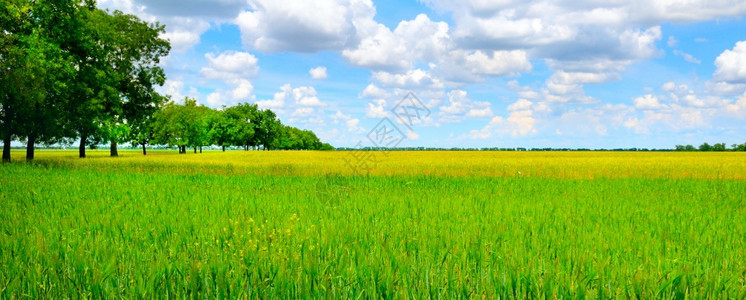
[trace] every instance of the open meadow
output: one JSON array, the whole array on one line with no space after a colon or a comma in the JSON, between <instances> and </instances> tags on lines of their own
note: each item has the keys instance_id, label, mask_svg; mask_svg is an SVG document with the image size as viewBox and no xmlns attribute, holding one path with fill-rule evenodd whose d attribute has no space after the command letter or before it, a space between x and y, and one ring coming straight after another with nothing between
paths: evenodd
<instances>
[{"instance_id":1,"label":"open meadow","mask_svg":"<svg viewBox=\"0 0 746 300\"><path fill-rule=\"evenodd\" d=\"M525 297L554 298L676 298L697 297L726 299L746 296L746 153L637 152L375 152L378 163L356 171L345 162L355 159L355 152L280 151L207 151L202 154L151 151L144 157L137 151L120 151L120 158L108 158L108 151L90 151L87 159L79 159L76 152L39 150L34 163L14 162L0 167L0 298L187 298L263 298L274 296L281 298L502 298Z\"/></svg>"}]
</instances>

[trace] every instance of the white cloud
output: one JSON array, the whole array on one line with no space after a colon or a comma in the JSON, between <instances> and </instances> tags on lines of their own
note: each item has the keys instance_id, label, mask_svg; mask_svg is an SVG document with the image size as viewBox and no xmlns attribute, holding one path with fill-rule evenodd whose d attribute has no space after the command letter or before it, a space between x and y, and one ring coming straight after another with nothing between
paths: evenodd
<instances>
[{"instance_id":1,"label":"white cloud","mask_svg":"<svg viewBox=\"0 0 746 300\"><path fill-rule=\"evenodd\" d=\"M285 105L285 101L289 96L292 92L292 88L290 84L284 84L280 89L282 91L275 93L272 99L267 99L254 102L261 108L264 109L270 108L268 109L274 109L283 108Z\"/></svg>"},{"instance_id":2,"label":"white cloud","mask_svg":"<svg viewBox=\"0 0 746 300\"><path fill-rule=\"evenodd\" d=\"M334 124L338 124L346 126L348 132L360 133L366 131L361 127L359 125L359 119L351 117L350 115L347 115L338 110L337 110L335 114L330 116Z\"/></svg>"},{"instance_id":3,"label":"white cloud","mask_svg":"<svg viewBox=\"0 0 746 300\"><path fill-rule=\"evenodd\" d=\"M735 96L740 94L746 91L746 83L730 83L722 81L714 82L711 81L706 83L708 91L716 95L723 96Z\"/></svg>"},{"instance_id":4,"label":"white cloud","mask_svg":"<svg viewBox=\"0 0 746 300\"><path fill-rule=\"evenodd\" d=\"M169 40L173 51L178 52L183 52L190 49L201 42L201 35L209 29L210 25L207 20L187 17L174 17L166 19L167 28L166 32L161 35L162 38Z\"/></svg>"},{"instance_id":5,"label":"white cloud","mask_svg":"<svg viewBox=\"0 0 746 300\"><path fill-rule=\"evenodd\" d=\"M274 94L272 98L260 100L254 102L262 109L271 109L276 112L281 119L288 124L302 124L316 126L316 130L325 124L325 112L323 108L328 104L319 99L316 89L311 86L302 86L293 88L291 84L286 84L280 87L280 91Z\"/></svg>"},{"instance_id":6,"label":"white cloud","mask_svg":"<svg viewBox=\"0 0 746 300\"><path fill-rule=\"evenodd\" d=\"M179 100L185 97L183 93L184 83L183 81L167 79L163 86L156 88L157 92L164 95L170 95L173 100Z\"/></svg>"},{"instance_id":7,"label":"white cloud","mask_svg":"<svg viewBox=\"0 0 746 300\"><path fill-rule=\"evenodd\" d=\"M649 94L643 96L635 98L633 101L637 109L646 110L656 110L666 108L666 106L660 103L659 99L656 96Z\"/></svg>"},{"instance_id":8,"label":"white cloud","mask_svg":"<svg viewBox=\"0 0 746 300\"><path fill-rule=\"evenodd\" d=\"M530 72L532 68L527 52L523 50L495 51L486 51L477 50L473 51L461 50L453 50L442 56L437 62L433 64L433 73L446 79L456 82L475 82L482 81L484 76L516 76L521 73Z\"/></svg>"},{"instance_id":9,"label":"white cloud","mask_svg":"<svg viewBox=\"0 0 746 300\"><path fill-rule=\"evenodd\" d=\"M471 69L472 73L486 75L504 76L505 75L514 75L520 72L529 72L532 67L528 60L526 52L521 50L514 50L512 51L492 51L492 53L488 55L481 51L477 51L465 57L466 63L466 67Z\"/></svg>"},{"instance_id":10,"label":"white cloud","mask_svg":"<svg viewBox=\"0 0 746 300\"><path fill-rule=\"evenodd\" d=\"M472 130L470 133L470 137L476 139L486 139L492 137L492 135L496 133L500 136L509 135L514 137L527 135L536 133L537 131L535 127L536 120L533 116L533 111L529 110L517 110L511 112L507 118L496 116L491 120L489 124L484 127L480 130Z\"/></svg>"},{"instance_id":11,"label":"white cloud","mask_svg":"<svg viewBox=\"0 0 746 300\"><path fill-rule=\"evenodd\" d=\"M613 79L617 79L619 75L616 73L590 72L573 72L557 71L545 81L545 86L542 90L542 95L545 100L550 102L567 103L576 103L585 104L597 102L597 99L585 95L583 88L583 84L597 84L606 82Z\"/></svg>"},{"instance_id":12,"label":"white cloud","mask_svg":"<svg viewBox=\"0 0 746 300\"><path fill-rule=\"evenodd\" d=\"M210 53L206 53L205 56L208 62L208 66L202 68L200 72L203 77L210 79L232 80L251 77L255 76L258 72L259 68L257 65L258 61L255 56L246 52L226 51L217 55Z\"/></svg>"},{"instance_id":13,"label":"white cloud","mask_svg":"<svg viewBox=\"0 0 746 300\"><path fill-rule=\"evenodd\" d=\"M309 73L312 79L325 79L328 77L327 74L327 68L322 66L318 66L320 67L313 68L309 70Z\"/></svg>"},{"instance_id":14,"label":"white cloud","mask_svg":"<svg viewBox=\"0 0 746 300\"><path fill-rule=\"evenodd\" d=\"M532 102L525 99L519 99L519 100L509 105L507 108L508 111L526 110L530 109L533 103Z\"/></svg>"},{"instance_id":15,"label":"white cloud","mask_svg":"<svg viewBox=\"0 0 746 300\"><path fill-rule=\"evenodd\" d=\"M342 56L353 65L364 67L376 70L400 70L405 69L411 66L410 54L402 37L397 36L386 27L378 23L376 33L370 36L364 37L354 49L347 49L342 52Z\"/></svg>"},{"instance_id":16,"label":"white cloud","mask_svg":"<svg viewBox=\"0 0 746 300\"><path fill-rule=\"evenodd\" d=\"M685 61L696 64L700 64L701 62L702 61L689 54L679 50L674 50L674 54L678 56L681 56Z\"/></svg>"},{"instance_id":17,"label":"white cloud","mask_svg":"<svg viewBox=\"0 0 746 300\"><path fill-rule=\"evenodd\" d=\"M717 57L715 61L716 70L713 75L714 79L731 83L746 83L746 41L740 41L730 50L726 50Z\"/></svg>"},{"instance_id":18,"label":"white cloud","mask_svg":"<svg viewBox=\"0 0 746 300\"><path fill-rule=\"evenodd\" d=\"M360 95L361 97L372 98L387 98L391 95L383 89L379 87L372 83L366 87Z\"/></svg>"},{"instance_id":19,"label":"white cloud","mask_svg":"<svg viewBox=\"0 0 746 300\"><path fill-rule=\"evenodd\" d=\"M453 90L448 93L448 105L439 107L441 121L442 120L448 122L457 122L461 121L466 117L474 117L478 118L489 117L493 115L491 108L491 104L488 102L471 101L468 96L466 91L460 90Z\"/></svg>"},{"instance_id":20,"label":"white cloud","mask_svg":"<svg viewBox=\"0 0 746 300\"><path fill-rule=\"evenodd\" d=\"M674 90L676 87L675 82L670 81L663 84L665 85L662 86L662 90L665 91L669 92Z\"/></svg>"},{"instance_id":21,"label":"white cloud","mask_svg":"<svg viewBox=\"0 0 746 300\"><path fill-rule=\"evenodd\" d=\"M415 140L419 139L420 136L412 130L410 128L407 133L407 138L413 140Z\"/></svg>"},{"instance_id":22,"label":"white cloud","mask_svg":"<svg viewBox=\"0 0 746 300\"><path fill-rule=\"evenodd\" d=\"M373 78L383 86L388 88L392 87L406 89L419 89L423 88L428 89L442 89L444 85L441 80L433 76L428 72L421 69L409 70L405 73L391 73L382 71L373 73Z\"/></svg>"},{"instance_id":23,"label":"white cloud","mask_svg":"<svg viewBox=\"0 0 746 300\"><path fill-rule=\"evenodd\" d=\"M306 117L312 115L315 111L313 108L309 107L300 107L302 108L297 108L291 115L295 117Z\"/></svg>"},{"instance_id":24,"label":"white cloud","mask_svg":"<svg viewBox=\"0 0 746 300\"><path fill-rule=\"evenodd\" d=\"M491 109L491 105L487 102L479 102L475 103L475 107L469 110L466 115L468 117L474 117L479 118L490 117L494 114L493 113Z\"/></svg>"},{"instance_id":25,"label":"white cloud","mask_svg":"<svg viewBox=\"0 0 746 300\"><path fill-rule=\"evenodd\" d=\"M325 106L326 104L321 101L317 96L317 92L316 92L315 88L307 86L302 86L292 90L292 94L294 98L296 103L301 106Z\"/></svg>"},{"instance_id":26,"label":"white cloud","mask_svg":"<svg viewBox=\"0 0 746 300\"><path fill-rule=\"evenodd\" d=\"M235 100L240 100L249 98L253 97L252 92L253 94L253 85L247 80L243 79L239 79L234 82L236 86L232 93L232 98Z\"/></svg>"},{"instance_id":27,"label":"white cloud","mask_svg":"<svg viewBox=\"0 0 746 300\"><path fill-rule=\"evenodd\" d=\"M413 21L401 21L393 31L381 24L369 24L369 31L361 33L361 40L355 47L345 50L341 53L351 64L376 70L399 71L411 68L414 62L430 62L435 60L450 47L449 26L444 22L433 22L425 14L419 14Z\"/></svg>"},{"instance_id":28,"label":"white cloud","mask_svg":"<svg viewBox=\"0 0 746 300\"><path fill-rule=\"evenodd\" d=\"M247 102L252 101L256 98L253 94L253 86L250 81L243 79L234 79L226 81L232 89L227 91L223 89L217 89L208 95L206 99L208 106L215 108L223 106L233 106L241 102Z\"/></svg>"},{"instance_id":29,"label":"white cloud","mask_svg":"<svg viewBox=\"0 0 746 300\"><path fill-rule=\"evenodd\" d=\"M208 95L206 99L207 103L208 106L213 107L219 107L224 104L223 97L221 93L219 92L213 92Z\"/></svg>"},{"instance_id":30,"label":"white cloud","mask_svg":"<svg viewBox=\"0 0 746 300\"><path fill-rule=\"evenodd\" d=\"M374 103L368 103L366 107L366 117L371 118L384 118L389 116L389 111L385 108L386 102L384 99L378 99L371 101Z\"/></svg>"},{"instance_id":31,"label":"white cloud","mask_svg":"<svg viewBox=\"0 0 746 300\"><path fill-rule=\"evenodd\" d=\"M250 11L241 12L235 20L240 29L243 43L248 47L264 52L281 52L285 51L304 52L315 52L325 50L340 50L356 40L358 28L364 26L367 20L371 20L376 11L370 0L320 0L316 1L294 0L279 1L269 0L249 0Z\"/></svg>"}]
</instances>

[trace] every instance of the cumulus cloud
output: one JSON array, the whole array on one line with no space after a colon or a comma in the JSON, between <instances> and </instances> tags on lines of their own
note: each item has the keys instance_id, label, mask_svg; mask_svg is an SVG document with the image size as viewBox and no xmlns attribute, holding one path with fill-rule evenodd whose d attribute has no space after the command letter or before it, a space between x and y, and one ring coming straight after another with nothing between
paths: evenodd
<instances>
[{"instance_id":1,"label":"cumulus cloud","mask_svg":"<svg viewBox=\"0 0 746 300\"><path fill-rule=\"evenodd\" d=\"M201 35L210 28L209 22L201 19L180 17L172 17L168 21L167 31L160 36L169 41L174 52L183 52L190 49L201 42Z\"/></svg>"},{"instance_id":2,"label":"cumulus cloud","mask_svg":"<svg viewBox=\"0 0 746 300\"><path fill-rule=\"evenodd\" d=\"M468 96L467 92L462 90L453 90L448 93L448 104L440 107L439 112L441 120L448 122L455 122L460 121L467 117L477 117L475 118L489 117L493 115L491 108L491 104L488 102L472 101Z\"/></svg>"},{"instance_id":3,"label":"cumulus cloud","mask_svg":"<svg viewBox=\"0 0 746 300\"><path fill-rule=\"evenodd\" d=\"M413 69L415 70L410 70L404 73L391 73L383 71L373 73L373 78L383 86L389 88L416 89L422 88L435 89L440 89L444 87L443 82L438 78L434 76L429 72L421 69Z\"/></svg>"},{"instance_id":4,"label":"cumulus cloud","mask_svg":"<svg viewBox=\"0 0 746 300\"><path fill-rule=\"evenodd\" d=\"M712 76L717 80L724 81L730 83L746 83L746 41L739 41L732 49L723 51L716 59L715 62L716 70Z\"/></svg>"},{"instance_id":5,"label":"cumulus cloud","mask_svg":"<svg viewBox=\"0 0 746 300\"><path fill-rule=\"evenodd\" d=\"M217 55L210 53L204 54L208 62L208 66L202 68L200 72L203 77L209 79L231 80L235 79L253 77L258 73L259 68L257 64L258 60L255 56L246 52L230 51L226 51Z\"/></svg>"},{"instance_id":6,"label":"cumulus cloud","mask_svg":"<svg viewBox=\"0 0 746 300\"><path fill-rule=\"evenodd\" d=\"M429 62L437 60L450 46L449 25L444 22L435 22L431 20L424 14L419 14L414 20L406 21L401 21L393 31L381 24L370 24L370 30L362 31L360 43L353 48L344 50L342 54L351 64L377 70L402 70L410 68L414 62Z\"/></svg>"},{"instance_id":7,"label":"cumulus cloud","mask_svg":"<svg viewBox=\"0 0 746 300\"><path fill-rule=\"evenodd\" d=\"M377 99L367 104L366 109L366 117L371 118L384 118L389 116L389 113L385 106L387 101L383 99Z\"/></svg>"},{"instance_id":8,"label":"cumulus cloud","mask_svg":"<svg viewBox=\"0 0 746 300\"><path fill-rule=\"evenodd\" d=\"M375 8L370 0L323 0L315 1L293 0L284 1L264 0L249 0L249 5L252 10L241 12L235 20L241 31L242 40L245 46L264 52L281 52L285 51L304 52L316 52L324 50L340 50L354 42L357 37L358 28L364 26L367 20L371 20L375 13Z\"/></svg>"},{"instance_id":9,"label":"cumulus cloud","mask_svg":"<svg viewBox=\"0 0 746 300\"><path fill-rule=\"evenodd\" d=\"M321 101L317 96L317 92L314 87L306 86L302 86L292 90L292 94L295 101L297 105L304 106L325 106L326 104Z\"/></svg>"},{"instance_id":10,"label":"cumulus cloud","mask_svg":"<svg viewBox=\"0 0 746 300\"><path fill-rule=\"evenodd\" d=\"M314 68L313 68L309 70L309 75L310 75L312 79L325 79L328 77L327 74L327 68L322 66Z\"/></svg>"},{"instance_id":11,"label":"cumulus cloud","mask_svg":"<svg viewBox=\"0 0 746 300\"><path fill-rule=\"evenodd\" d=\"M232 79L227 81L228 85L231 89L217 89L208 95L206 99L208 106L216 108L223 106L232 106L242 102L246 102L254 100L253 90L254 88L250 81L243 79Z\"/></svg>"},{"instance_id":12,"label":"cumulus cloud","mask_svg":"<svg viewBox=\"0 0 746 300\"><path fill-rule=\"evenodd\" d=\"M306 86L294 87L290 84L286 84L280 87L280 91L274 93L273 98L259 100L254 102L262 109L271 109L281 116L282 119L292 123L311 124L319 125L324 123L323 116L323 109L328 104L318 98L316 89L311 86Z\"/></svg>"},{"instance_id":13,"label":"cumulus cloud","mask_svg":"<svg viewBox=\"0 0 746 300\"><path fill-rule=\"evenodd\" d=\"M290 84L286 84L281 87L279 92L275 93L271 99L267 99L261 100L255 102L260 108L265 109L281 109L285 106L285 102L292 92L292 88Z\"/></svg>"},{"instance_id":14,"label":"cumulus cloud","mask_svg":"<svg viewBox=\"0 0 746 300\"><path fill-rule=\"evenodd\" d=\"M500 116L493 117L489 123L480 130L471 130L470 137L474 139L486 139L491 137L495 134L500 136L509 135L514 137L532 134L538 132L535 128L536 118L534 118L534 111L530 109L533 103L525 99L521 99L508 106L509 115L504 118Z\"/></svg>"},{"instance_id":15,"label":"cumulus cloud","mask_svg":"<svg viewBox=\"0 0 746 300\"><path fill-rule=\"evenodd\" d=\"M335 114L330 116L334 124L339 124L345 126L348 132L361 133L365 131L362 127L359 126L359 119L353 117L349 115L343 113L338 109Z\"/></svg>"},{"instance_id":16,"label":"cumulus cloud","mask_svg":"<svg viewBox=\"0 0 746 300\"><path fill-rule=\"evenodd\" d=\"M643 96L635 98L633 101L635 106L635 108L643 110L656 110L665 108L666 106L660 103L659 99L656 96L649 94Z\"/></svg>"},{"instance_id":17,"label":"cumulus cloud","mask_svg":"<svg viewBox=\"0 0 746 300\"><path fill-rule=\"evenodd\" d=\"M388 98L390 95L387 91L383 89L372 83L367 86L366 87L360 95L361 97L372 98Z\"/></svg>"},{"instance_id":18,"label":"cumulus cloud","mask_svg":"<svg viewBox=\"0 0 746 300\"><path fill-rule=\"evenodd\" d=\"M616 73L573 72L557 71L545 81L545 86L542 90L542 95L545 100L550 102L569 103L578 103L585 104L597 102L598 100L592 97L586 95L583 89L583 85L588 84L595 84L607 82L612 79L616 79L619 75Z\"/></svg>"},{"instance_id":19,"label":"cumulus cloud","mask_svg":"<svg viewBox=\"0 0 746 300\"><path fill-rule=\"evenodd\" d=\"M232 91L232 98L236 100L246 99L252 97L253 89L253 85L247 80L243 79L239 79L234 82L235 87Z\"/></svg>"}]
</instances>

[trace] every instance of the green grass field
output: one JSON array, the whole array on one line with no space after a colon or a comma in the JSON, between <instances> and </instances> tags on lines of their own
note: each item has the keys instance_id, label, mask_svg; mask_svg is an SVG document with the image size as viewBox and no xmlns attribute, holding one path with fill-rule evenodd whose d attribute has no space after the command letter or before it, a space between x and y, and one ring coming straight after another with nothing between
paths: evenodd
<instances>
[{"instance_id":1,"label":"green grass field","mask_svg":"<svg viewBox=\"0 0 746 300\"><path fill-rule=\"evenodd\" d=\"M746 155L739 153L621 153L393 152L363 174L352 174L343 162L347 152L213 152L181 155L156 151L146 157L125 150L120 158L107 158L105 152L92 152L89 159L77 159L74 152L38 151L36 163L0 164L0 298L186 298L264 298L272 296L283 298L503 298L526 297L553 298L745 298L746 289ZM23 153L13 152L15 160Z\"/></svg>"}]
</instances>

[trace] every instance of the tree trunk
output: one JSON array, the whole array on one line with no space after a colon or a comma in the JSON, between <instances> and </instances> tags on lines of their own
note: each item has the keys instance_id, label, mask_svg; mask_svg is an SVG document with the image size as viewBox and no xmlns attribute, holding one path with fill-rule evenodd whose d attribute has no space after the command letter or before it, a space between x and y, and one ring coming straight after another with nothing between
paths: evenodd
<instances>
[{"instance_id":1,"label":"tree trunk","mask_svg":"<svg viewBox=\"0 0 746 300\"><path fill-rule=\"evenodd\" d=\"M199 152L201 155L202 151L202 146L200 146L199 148Z\"/></svg>"},{"instance_id":2,"label":"tree trunk","mask_svg":"<svg viewBox=\"0 0 746 300\"><path fill-rule=\"evenodd\" d=\"M34 159L35 151L35 134L31 133L28 137L26 152L26 161L31 161Z\"/></svg>"},{"instance_id":3,"label":"tree trunk","mask_svg":"<svg viewBox=\"0 0 746 300\"><path fill-rule=\"evenodd\" d=\"M7 132L4 137L3 140L4 145L3 146L2 162L4 163L12 161L11 160L11 152L10 154L11 146L11 136L10 132Z\"/></svg>"},{"instance_id":4,"label":"tree trunk","mask_svg":"<svg viewBox=\"0 0 746 300\"><path fill-rule=\"evenodd\" d=\"M194 146L194 151L195 155L197 152L197 148L198 147Z\"/></svg>"},{"instance_id":5,"label":"tree trunk","mask_svg":"<svg viewBox=\"0 0 746 300\"><path fill-rule=\"evenodd\" d=\"M147 155L146 147L146 143L142 143L142 145L143 155Z\"/></svg>"},{"instance_id":6,"label":"tree trunk","mask_svg":"<svg viewBox=\"0 0 746 300\"><path fill-rule=\"evenodd\" d=\"M225 148L226 148L224 144L222 147L222 151L225 152Z\"/></svg>"},{"instance_id":7,"label":"tree trunk","mask_svg":"<svg viewBox=\"0 0 746 300\"><path fill-rule=\"evenodd\" d=\"M86 156L86 143L87 137L83 135L82 135L80 140L79 151L79 157L81 158L85 158Z\"/></svg>"},{"instance_id":8,"label":"tree trunk","mask_svg":"<svg viewBox=\"0 0 746 300\"><path fill-rule=\"evenodd\" d=\"M117 144L116 142L112 140L110 146L110 156L113 157L118 157L118 153Z\"/></svg>"}]
</instances>

